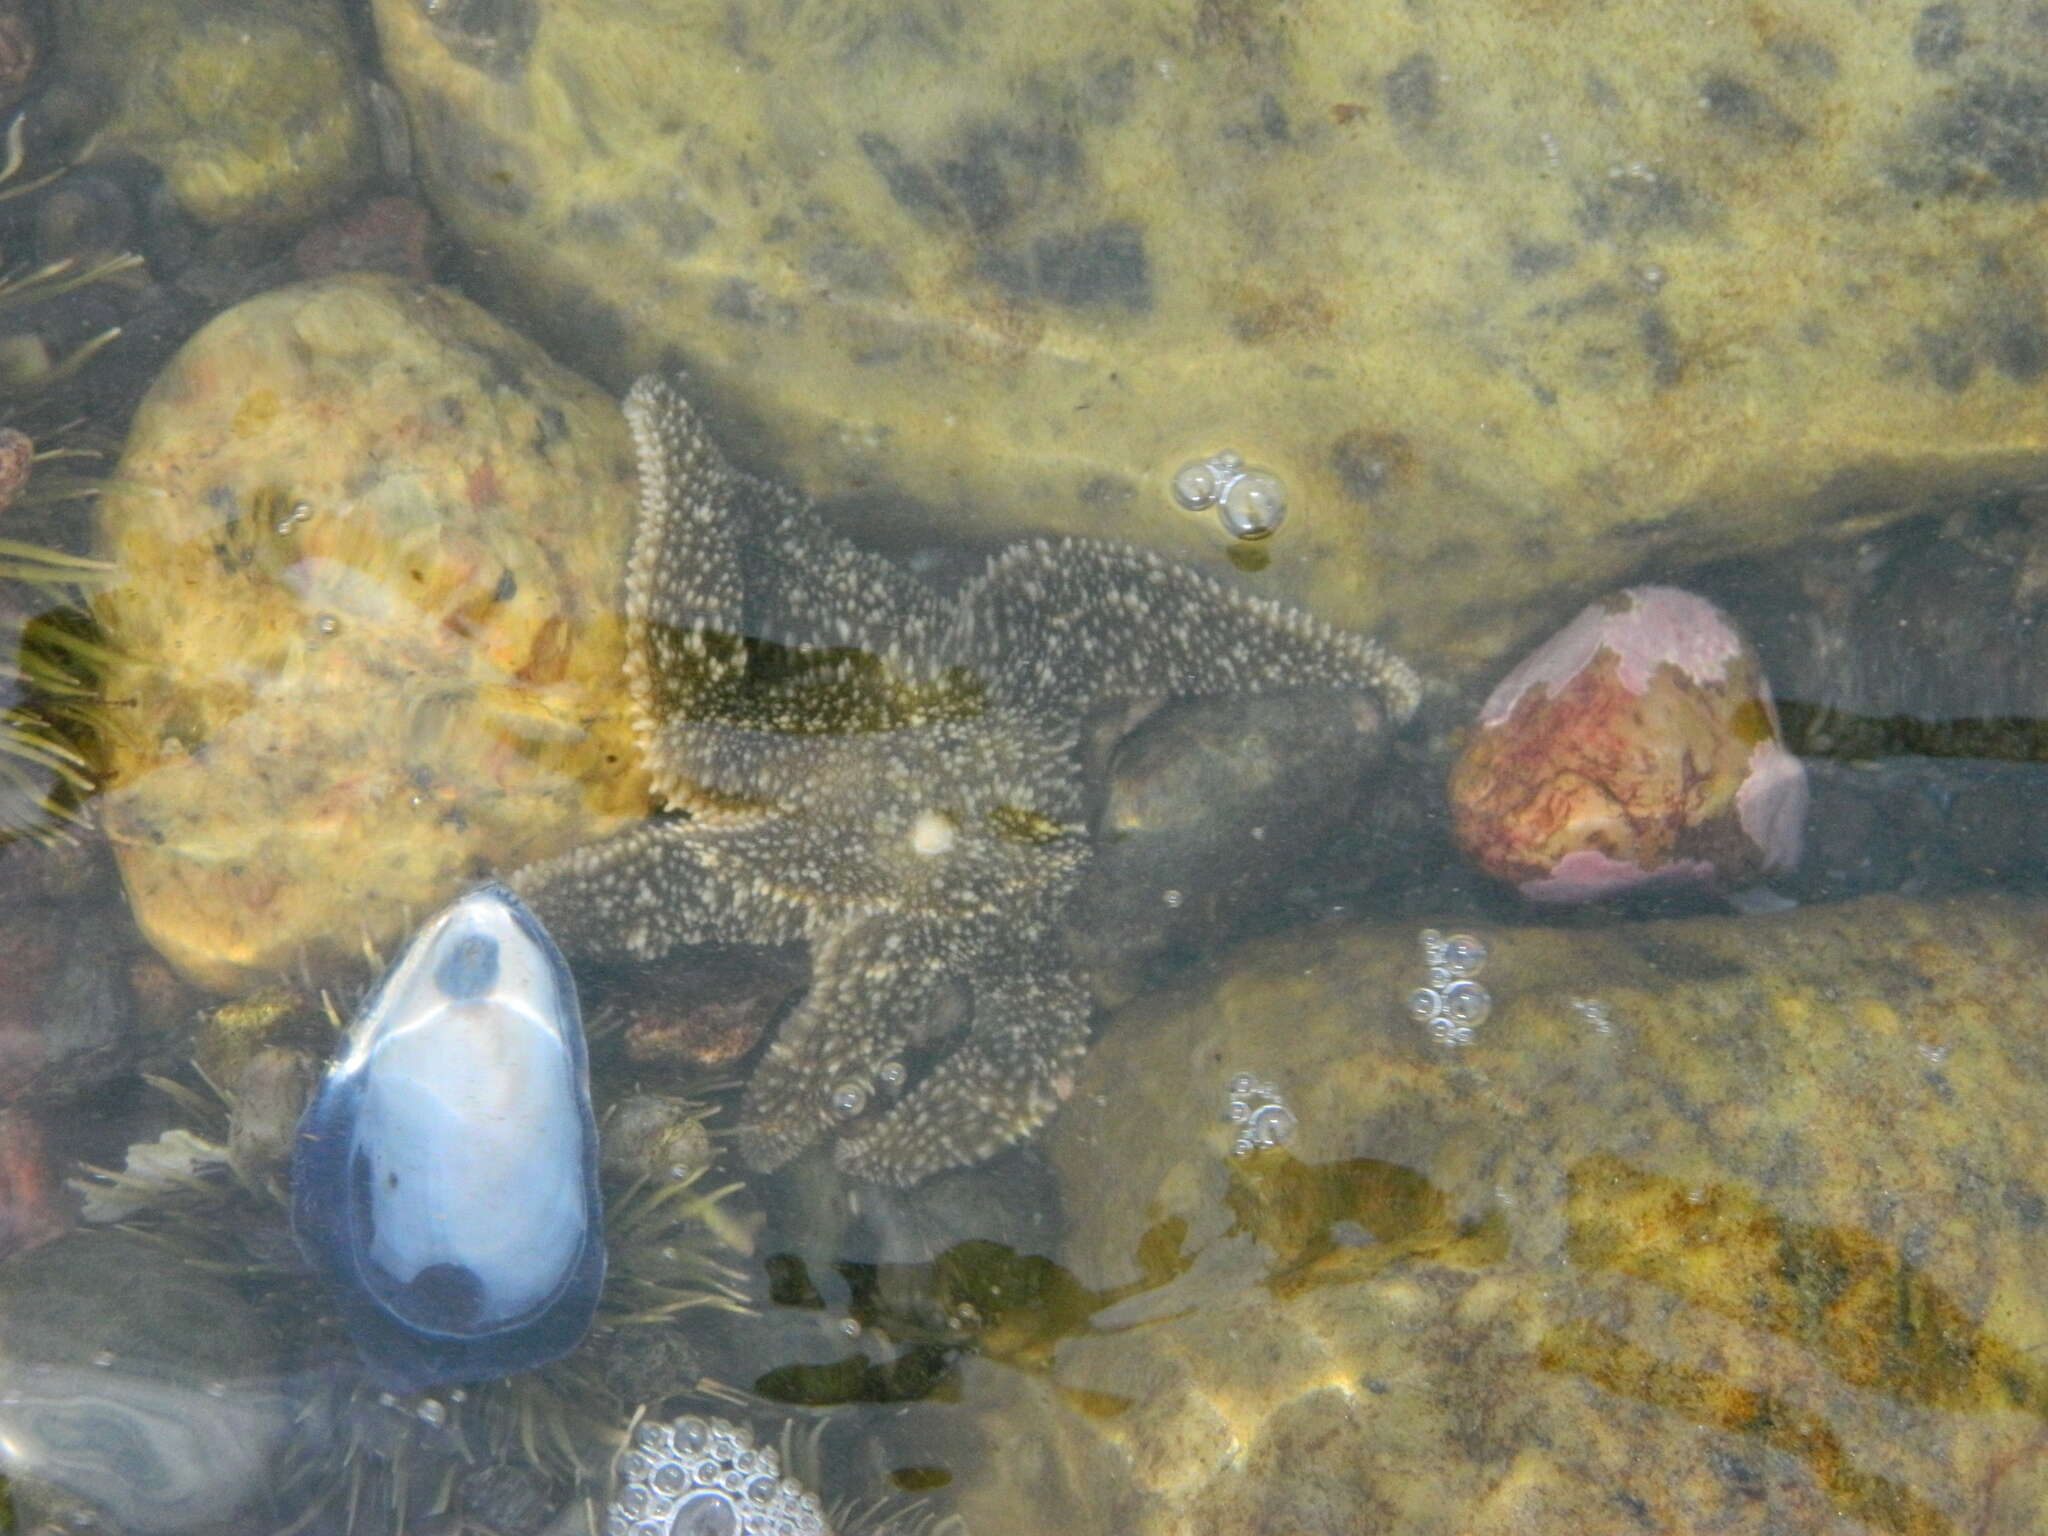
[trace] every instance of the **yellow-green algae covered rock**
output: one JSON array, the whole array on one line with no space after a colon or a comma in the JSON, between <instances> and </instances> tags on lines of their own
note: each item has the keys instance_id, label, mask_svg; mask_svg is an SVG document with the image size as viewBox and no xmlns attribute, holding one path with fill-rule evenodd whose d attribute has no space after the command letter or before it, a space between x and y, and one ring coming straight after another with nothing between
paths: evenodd
<instances>
[{"instance_id":1,"label":"yellow-green algae covered rock","mask_svg":"<svg viewBox=\"0 0 2048 1536\"><path fill-rule=\"evenodd\" d=\"M351 276L274 291L225 312L190 341L149 391L100 511L101 550L122 575L93 605L122 663L107 681L112 785L101 804L138 922L160 951L192 979L234 989L307 958L316 964L398 933L470 879L553 853L647 810L624 712L617 596L635 500L630 444L615 403L462 298L377 277Z\"/></svg>"},{"instance_id":2,"label":"yellow-green algae covered rock","mask_svg":"<svg viewBox=\"0 0 2048 1536\"><path fill-rule=\"evenodd\" d=\"M677 354L701 371L725 410L720 432L821 495L897 487L973 535L1052 529L1127 537L1187 558L1225 558L1214 514L1178 511L1166 489L1179 464L1226 448L1280 473L1292 510L1272 540L1239 556L1270 560L1262 585L1449 668L1483 658L1649 563L1762 545L2048 472L2048 346L2039 222L2048 181L2048 35L2023 9L1779 0L1732 10L1677 3L1428 7L1397 0L1070 0L966 6L927 0L799 0L767 10L677 0L512 0L488 6L373 0L385 63L409 108L421 174L447 223L564 355L612 385Z\"/></svg>"},{"instance_id":3,"label":"yellow-green algae covered rock","mask_svg":"<svg viewBox=\"0 0 2048 1536\"><path fill-rule=\"evenodd\" d=\"M1007 1407L987 1420L991 1463L969 1479L965 1511L978 1536L1058 1529L1088 1536L1582 1531L2033 1532L2048 1494L2048 1269L2041 1261L2048 1220L2048 907L1986 898L1932 905L1882 898L1765 919L1697 919L1603 929L1483 929L1494 1008L1467 1049L1433 1046L1405 1009L1423 966L1414 929L1353 926L1304 932L1239 951L1216 980L1124 1010L1091 1055L1050 1143L1072 1225L1063 1260L1107 1304L1052 1352L1049 1375L980 1383ZM1234 1158L1224 1085L1240 1071L1275 1082L1300 1123L1284 1147Z\"/></svg>"},{"instance_id":4,"label":"yellow-green algae covered rock","mask_svg":"<svg viewBox=\"0 0 2048 1536\"><path fill-rule=\"evenodd\" d=\"M184 211L206 224L281 225L315 215L352 191L376 168L376 144L362 90L357 54L340 0L298 0L286 6L263 0L57 0L53 11L68 76L102 92L108 106L96 143L101 150L128 150L157 165Z\"/></svg>"}]
</instances>

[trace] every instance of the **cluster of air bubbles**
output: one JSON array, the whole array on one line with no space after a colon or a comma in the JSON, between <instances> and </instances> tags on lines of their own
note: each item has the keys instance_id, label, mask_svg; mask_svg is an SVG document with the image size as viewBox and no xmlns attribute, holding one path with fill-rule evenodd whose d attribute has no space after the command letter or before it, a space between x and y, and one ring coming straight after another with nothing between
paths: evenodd
<instances>
[{"instance_id":1,"label":"cluster of air bubbles","mask_svg":"<svg viewBox=\"0 0 2048 1536\"><path fill-rule=\"evenodd\" d=\"M1604 1036L1614 1034L1616 1026L1608 1011L1607 1005L1597 999L1583 998L1574 998L1569 1001L1569 1006L1578 1017L1592 1028L1595 1033Z\"/></svg>"},{"instance_id":2,"label":"cluster of air bubbles","mask_svg":"<svg viewBox=\"0 0 2048 1536\"><path fill-rule=\"evenodd\" d=\"M1291 1138L1298 1123L1296 1117L1283 1100L1276 1084L1260 1080L1248 1073L1240 1073L1230 1078L1223 1119L1238 1128L1232 1155L1242 1157L1255 1150L1281 1145Z\"/></svg>"},{"instance_id":3,"label":"cluster of air bubbles","mask_svg":"<svg viewBox=\"0 0 2048 1536\"><path fill-rule=\"evenodd\" d=\"M838 1119L847 1120L855 1118L866 1110L877 1091L893 1094L903 1088L908 1079L908 1069L904 1063L893 1059L881 1063L875 1070L872 1082L864 1082L856 1078L845 1079L830 1091L828 1100L831 1111Z\"/></svg>"},{"instance_id":4,"label":"cluster of air bubbles","mask_svg":"<svg viewBox=\"0 0 2048 1536\"><path fill-rule=\"evenodd\" d=\"M1426 929L1419 935L1427 970L1427 982L1409 994L1408 1006L1411 1017L1428 1028L1431 1038L1441 1045L1471 1045L1477 1028L1490 1015L1492 1000L1488 990L1475 979L1489 957L1487 947L1480 938L1463 932L1446 936L1434 929Z\"/></svg>"},{"instance_id":5,"label":"cluster of air bubbles","mask_svg":"<svg viewBox=\"0 0 2048 1536\"><path fill-rule=\"evenodd\" d=\"M1270 470L1246 465L1237 453L1226 450L1207 458L1187 462L1172 476L1171 489L1175 502L1188 511L1214 509L1224 530L1234 538L1253 542L1274 534L1284 520L1287 509L1285 484Z\"/></svg>"},{"instance_id":6,"label":"cluster of air bubbles","mask_svg":"<svg viewBox=\"0 0 2048 1536\"><path fill-rule=\"evenodd\" d=\"M831 1536L819 1498L795 1479L783 1475L776 1450L754 1444L751 1430L719 1418L686 1415L669 1424L641 1424L618 1464L618 1491L605 1518L604 1536Z\"/></svg>"}]
</instances>

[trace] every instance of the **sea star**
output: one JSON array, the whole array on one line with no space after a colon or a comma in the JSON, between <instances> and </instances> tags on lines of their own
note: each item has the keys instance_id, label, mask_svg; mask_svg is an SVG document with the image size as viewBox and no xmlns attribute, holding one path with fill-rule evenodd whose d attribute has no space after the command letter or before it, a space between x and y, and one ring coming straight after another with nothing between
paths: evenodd
<instances>
[{"instance_id":1,"label":"sea star","mask_svg":"<svg viewBox=\"0 0 2048 1536\"><path fill-rule=\"evenodd\" d=\"M640 743L666 815L517 873L512 882L571 953L653 957L679 944L808 942L812 985L758 1063L746 1093L739 1141L754 1166L771 1169L833 1132L839 1166L855 1177L899 1185L984 1157L1032 1132L1066 1095L1089 1036L1091 1000L1071 968L1058 919L1089 857L1077 742L1089 711L1120 697L1333 688L1366 694L1392 725L1411 715L1419 689L1412 669L1376 644L1131 547L1093 540L1030 541L1006 549L950 600L895 564L838 537L796 496L730 468L674 386L650 376L624 402L638 455L642 502L625 587L628 689Z\"/></svg>"}]
</instances>

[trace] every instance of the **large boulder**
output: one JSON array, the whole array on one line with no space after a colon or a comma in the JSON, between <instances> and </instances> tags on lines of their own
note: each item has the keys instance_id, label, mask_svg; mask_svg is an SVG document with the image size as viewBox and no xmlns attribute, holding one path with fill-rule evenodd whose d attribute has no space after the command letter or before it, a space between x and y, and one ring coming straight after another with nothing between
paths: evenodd
<instances>
[{"instance_id":1,"label":"large boulder","mask_svg":"<svg viewBox=\"0 0 2048 1536\"><path fill-rule=\"evenodd\" d=\"M100 512L100 551L118 570L93 607L117 656L106 683L111 784L100 806L138 922L160 951L193 980L231 990L295 966L347 960L360 977L363 942L386 943L477 876L551 854L646 813L646 791L625 717L618 593L635 501L631 446L614 402L476 307L445 291L360 275L276 290L225 312L185 346L144 400Z\"/></svg>"},{"instance_id":2,"label":"large boulder","mask_svg":"<svg viewBox=\"0 0 2048 1536\"><path fill-rule=\"evenodd\" d=\"M1063 0L993 7L896 0L797 0L766 16L681 0L374 1L385 65L410 114L420 176L479 272L570 360L611 385L677 357L700 370L722 410L721 435L819 494L903 491L927 504L919 526L978 536L1051 529L1128 537L1188 558L1263 566L1262 585L1452 669L1493 658L1597 591L1676 559L1772 545L2048 472L2048 341L2038 223L2048 184L2048 36L2025 9L1802 0L1711 16L1685 4L1421 7L1398 0ZM1167 492L1176 467L1226 448L1280 475L1292 510L1268 543L1232 546L1210 512L1182 512Z\"/></svg>"},{"instance_id":3,"label":"large boulder","mask_svg":"<svg viewBox=\"0 0 2048 1536\"><path fill-rule=\"evenodd\" d=\"M968 1398L986 1403L984 1447L962 1461L964 1510L980 1536L1058 1529L1088 1536L1584 1531L2032 1532L2048 1487L2036 1449L2048 1401L2048 1285L2037 1257L2048 1217L2048 1045L2032 1023L2048 998L2040 956L2048 908L1992 898L1932 904L1875 898L1763 920L1706 918L1617 927L1485 929L1493 1009L1467 1047L1437 1045L1405 1007L1424 965L1414 930L1358 925L1303 931L1240 949L1214 978L1133 1004L1109 1024L1049 1142L1072 1227L1061 1256L1093 1316L1044 1351L1044 1376L978 1368ZM1291 1140L1239 1157L1221 1110L1237 1073L1271 1082L1298 1119Z\"/></svg>"}]
</instances>

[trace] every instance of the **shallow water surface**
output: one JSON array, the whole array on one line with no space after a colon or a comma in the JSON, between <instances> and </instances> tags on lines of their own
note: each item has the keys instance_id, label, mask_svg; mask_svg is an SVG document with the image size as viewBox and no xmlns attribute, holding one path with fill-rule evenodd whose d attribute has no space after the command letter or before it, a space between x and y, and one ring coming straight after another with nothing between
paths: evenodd
<instances>
[{"instance_id":1,"label":"shallow water surface","mask_svg":"<svg viewBox=\"0 0 2048 1536\"><path fill-rule=\"evenodd\" d=\"M2048 187L2048 30L2032 7L1444 14L1382 4L708 5L693 0L0 0L0 1530L973 1533L2025 1532L2048 1499L2047 370L2037 206ZM430 1187L409 1200L332 1180L332 1251L401 1210L432 1233L363 1254L429 1253L343 1305L302 1256L291 1224L301 1113L380 979L451 899L505 880L566 951L582 1012L596 1146L561 1075L582 1069L541 974L427 963L359 1167ZM606 1265L587 1334L540 1325L558 1359L502 1378L404 1391L361 1350L363 1307L468 1326L488 1247L595 1150ZM1655 680L1579 707L1600 648L1526 665L1511 691L1575 704L1501 752L1507 832L1474 833L1474 776L1452 767L1515 711L1486 700L1545 639L1605 614L1706 612L1611 665ZM1610 871L1633 856L1685 877L1550 903L1521 894L1561 860L1532 829L1567 822ZM1742 819L1753 750L1803 764L1796 857ZM421 1144L559 1151L485 1199ZM1539 863L1489 874L1485 850L1527 836ZM520 1254L487 1269L523 1305Z\"/></svg>"}]
</instances>

